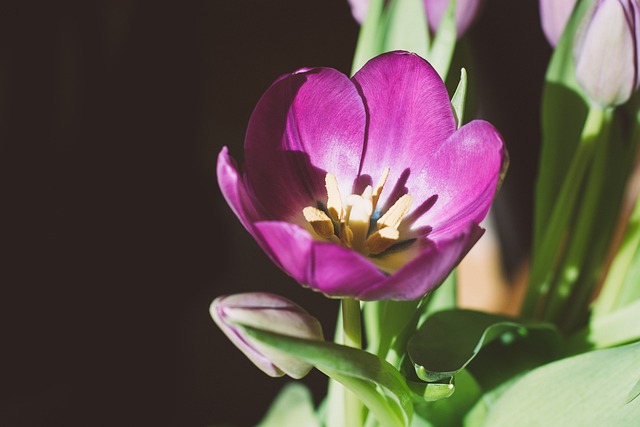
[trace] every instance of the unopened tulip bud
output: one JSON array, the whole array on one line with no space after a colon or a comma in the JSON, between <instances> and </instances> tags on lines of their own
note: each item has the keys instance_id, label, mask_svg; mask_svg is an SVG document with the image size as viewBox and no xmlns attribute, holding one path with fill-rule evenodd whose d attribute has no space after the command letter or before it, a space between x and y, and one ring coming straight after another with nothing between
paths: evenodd
<instances>
[{"instance_id":1,"label":"unopened tulip bud","mask_svg":"<svg viewBox=\"0 0 640 427\"><path fill-rule=\"evenodd\" d=\"M458 37L462 36L474 20L480 7L484 0L456 0L455 13L455 20ZM452 0L424 0L424 6L428 21L429 28L432 33L436 32L444 15ZM363 22L368 11L370 0L349 0L351 7L352 14L359 23Z\"/></svg>"},{"instance_id":2,"label":"unopened tulip bud","mask_svg":"<svg viewBox=\"0 0 640 427\"><path fill-rule=\"evenodd\" d=\"M575 38L574 51L577 79L582 88L591 99L602 106L620 105L627 101L638 87L639 76L638 47L640 24L639 9L637 0L596 0L591 10L587 12Z\"/></svg>"},{"instance_id":3,"label":"unopened tulip bud","mask_svg":"<svg viewBox=\"0 0 640 427\"><path fill-rule=\"evenodd\" d=\"M285 298L270 293L243 293L227 296L222 296L215 299L211 305L210 312L213 319L230 340L259 368L267 374L273 377L279 377L285 374L297 379L303 377L312 369L311 365L274 348L263 344L244 333L240 326L246 326L269 332L300 338L315 340L323 340L322 328L318 320L310 315L302 308Z\"/></svg>"},{"instance_id":4,"label":"unopened tulip bud","mask_svg":"<svg viewBox=\"0 0 640 427\"><path fill-rule=\"evenodd\" d=\"M576 0L539 0L540 17L543 31L547 39L552 46L556 46L560 38L576 4Z\"/></svg>"}]
</instances>

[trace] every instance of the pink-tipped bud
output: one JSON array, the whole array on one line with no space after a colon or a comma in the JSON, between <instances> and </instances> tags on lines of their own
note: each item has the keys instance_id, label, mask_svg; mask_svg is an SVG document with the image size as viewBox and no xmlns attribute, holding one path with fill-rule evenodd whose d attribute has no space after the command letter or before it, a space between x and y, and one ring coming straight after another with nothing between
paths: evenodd
<instances>
[{"instance_id":1,"label":"pink-tipped bud","mask_svg":"<svg viewBox=\"0 0 640 427\"><path fill-rule=\"evenodd\" d=\"M456 28L458 37L462 36L473 22L484 0L456 0L455 15ZM436 33L441 21L449 5L452 0L424 0L424 5L429 27L431 33ZM351 8L352 14L358 23L362 23L366 17L368 11L370 0L349 0Z\"/></svg>"},{"instance_id":2,"label":"pink-tipped bud","mask_svg":"<svg viewBox=\"0 0 640 427\"><path fill-rule=\"evenodd\" d=\"M639 77L638 47L640 24L638 0L597 0L586 14L576 35L574 46L574 56L576 64L576 77L584 92L594 101L604 107L623 104L630 98L638 87Z\"/></svg>"},{"instance_id":3,"label":"pink-tipped bud","mask_svg":"<svg viewBox=\"0 0 640 427\"><path fill-rule=\"evenodd\" d=\"M539 0L540 17L543 31L547 39L552 46L556 46L560 38L576 4L576 0Z\"/></svg>"},{"instance_id":4,"label":"pink-tipped bud","mask_svg":"<svg viewBox=\"0 0 640 427\"><path fill-rule=\"evenodd\" d=\"M285 298L270 293L243 293L227 296L222 296L215 299L210 307L210 313L213 319L230 340L259 368L271 377L279 377L285 374L297 379L303 377L312 369L311 365L274 348L263 344L244 333L240 326L246 326L270 332L301 338L315 340L324 340L321 326L318 320L310 315L303 309L296 304Z\"/></svg>"}]
</instances>

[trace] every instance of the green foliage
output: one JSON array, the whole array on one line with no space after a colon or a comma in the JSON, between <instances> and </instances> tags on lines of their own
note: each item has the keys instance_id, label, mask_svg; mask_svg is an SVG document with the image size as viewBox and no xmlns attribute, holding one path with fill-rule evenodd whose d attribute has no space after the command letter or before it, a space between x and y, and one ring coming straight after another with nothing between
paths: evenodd
<instances>
[{"instance_id":1,"label":"green foliage","mask_svg":"<svg viewBox=\"0 0 640 427\"><path fill-rule=\"evenodd\" d=\"M639 392L637 380L640 375L640 343L634 343L626 346L612 349L595 351L558 361L538 368L527 374L510 386L492 403L482 400L467 419L466 425L496 427L517 425L521 427L534 426L556 427L573 426L636 426L640 417L640 400L632 398Z\"/></svg>"},{"instance_id":2,"label":"green foliage","mask_svg":"<svg viewBox=\"0 0 640 427\"><path fill-rule=\"evenodd\" d=\"M272 404L264 418L256 427L321 427L320 421L316 415L311 394L307 388L300 383L288 383L280 392Z\"/></svg>"},{"instance_id":3,"label":"green foliage","mask_svg":"<svg viewBox=\"0 0 640 427\"><path fill-rule=\"evenodd\" d=\"M432 314L411 339L407 348L408 354L415 367L417 376L428 382L441 381L457 374L470 364L483 349L487 349L489 345L497 341L499 345L491 350L499 352L516 352L521 358L509 358L507 363L503 357L483 358L480 370L494 374L501 372L508 372L507 364L534 363L539 364L549 360L557 354L559 341L557 333L553 325L543 322L517 319L469 310L447 310ZM517 371L521 370L519 365Z\"/></svg>"},{"instance_id":4,"label":"green foliage","mask_svg":"<svg viewBox=\"0 0 640 427\"><path fill-rule=\"evenodd\" d=\"M323 341L306 340L268 332L248 327L242 327L244 332L265 345L273 347L292 356L310 363L333 379L339 382L354 393L374 415L382 426L396 427L405 426L410 422L413 411L410 391L404 379L399 372L386 362L371 354L361 350Z\"/></svg>"}]
</instances>

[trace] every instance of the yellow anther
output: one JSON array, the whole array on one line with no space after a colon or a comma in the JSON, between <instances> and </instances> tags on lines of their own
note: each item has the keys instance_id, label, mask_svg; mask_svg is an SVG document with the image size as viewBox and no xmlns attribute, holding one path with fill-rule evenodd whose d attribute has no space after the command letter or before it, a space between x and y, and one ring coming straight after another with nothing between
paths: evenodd
<instances>
[{"instance_id":1,"label":"yellow anther","mask_svg":"<svg viewBox=\"0 0 640 427\"><path fill-rule=\"evenodd\" d=\"M371 254L379 254L383 252L399 240L400 234L398 230L390 227L386 227L370 235L366 242L365 246Z\"/></svg>"},{"instance_id":2,"label":"yellow anther","mask_svg":"<svg viewBox=\"0 0 640 427\"><path fill-rule=\"evenodd\" d=\"M350 227L343 223L342 223L340 227L340 240L343 245L349 248L352 248L353 236L353 232Z\"/></svg>"},{"instance_id":3,"label":"yellow anther","mask_svg":"<svg viewBox=\"0 0 640 427\"><path fill-rule=\"evenodd\" d=\"M380 178L374 190L373 191L372 198L373 208L375 209L385 184L390 172L390 168L385 168L383 172L383 174Z\"/></svg>"},{"instance_id":4,"label":"yellow anther","mask_svg":"<svg viewBox=\"0 0 640 427\"><path fill-rule=\"evenodd\" d=\"M384 228L389 227L397 229L402 221L403 217L408 211L412 203L412 196L408 194L405 194L397 200L394 204L377 222L377 228L380 230Z\"/></svg>"},{"instance_id":5,"label":"yellow anther","mask_svg":"<svg viewBox=\"0 0 640 427\"><path fill-rule=\"evenodd\" d=\"M370 219L373 212L372 206L372 202L358 195L351 195L347 200L347 209L349 213L347 224L353 232L353 238L352 245L354 249L359 251L363 249L370 224Z\"/></svg>"},{"instance_id":6,"label":"yellow anther","mask_svg":"<svg viewBox=\"0 0 640 427\"><path fill-rule=\"evenodd\" d=\"M325 183L327 191L328 198L327 203L327 210L330 217L336 221L340 221L343 211L343 205L341 196L337 180L337 178L333 175L328 172L325 178Z\"/></svg>"},{"instance_id":7,"label":"yellow anther","mask_svg":"<svg viewBox=\"0 0 640 427\"><path fill-rule=\"evenodd\" d=\"M330 218L321 210L310 206L303 209L303 214L305 218L310 224L313 228L315 232L319 235L324 238L330 238L334 233L334 227L332 222Z\"/></svg>"}]
</instances>

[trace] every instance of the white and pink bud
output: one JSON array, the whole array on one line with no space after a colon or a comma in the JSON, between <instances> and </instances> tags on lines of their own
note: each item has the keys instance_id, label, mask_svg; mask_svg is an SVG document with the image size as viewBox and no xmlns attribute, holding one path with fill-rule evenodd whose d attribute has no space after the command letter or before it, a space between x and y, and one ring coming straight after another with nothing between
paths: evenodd
<instances>
[{"instance_id":1,"label":"white and pink bud","mask_svg":"<svg viewBox=\"0 0 640 427\"><path fill-rule=\"evenodd\" d=\"M318 320L296 304L285 298L270 293L243 293L233 295L217 297L210 306L210 313L213 319L230 340L259 368L271 377L279 377L285 374L297 379L305 376L313 368L310 364L260 342L243 332L242 326L249 327L292 337L314 340L324 340L321 326Z\"/></svg>"}]
</instances>

